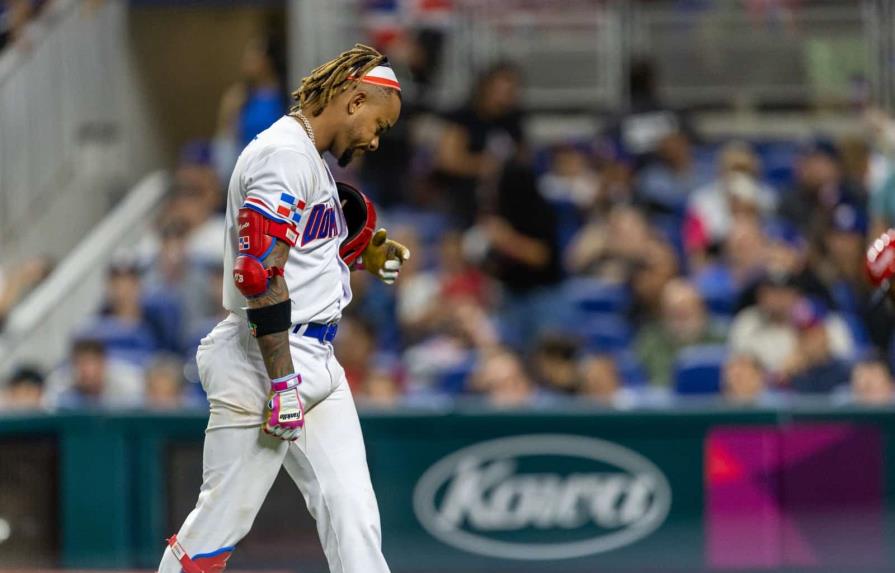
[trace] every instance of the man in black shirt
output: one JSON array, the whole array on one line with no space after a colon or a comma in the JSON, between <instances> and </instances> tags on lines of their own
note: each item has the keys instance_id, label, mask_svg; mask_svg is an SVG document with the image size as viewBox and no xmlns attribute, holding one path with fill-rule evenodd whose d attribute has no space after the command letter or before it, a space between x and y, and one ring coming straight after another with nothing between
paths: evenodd
<instances>
[{"instance_id":1,"label":"man in black shirt","mask_svg":"<svg viewBox=\"0 0 895 573\"><path fill-rule=\"evenodd\" d=\"M493 187L505 163L517 156L523 143L522 116L518 108L520 78L515 68L507 64L498 64L482 74L468 105L446 116L447 126L436 151L434 181L443 192L443 198L449 212L458 228L467 228L473 225L487 200L485 190Z\"/></svg>"}]
</instances>

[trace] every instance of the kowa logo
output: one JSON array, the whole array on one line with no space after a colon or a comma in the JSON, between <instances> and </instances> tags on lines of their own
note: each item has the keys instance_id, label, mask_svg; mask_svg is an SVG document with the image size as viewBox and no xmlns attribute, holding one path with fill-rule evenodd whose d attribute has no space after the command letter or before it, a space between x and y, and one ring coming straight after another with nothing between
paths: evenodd
<instances>
[{"instance_id":1,"label":"kowa logo","mask_svg":"<svg viewBox=\"0 0 895 573\"><path fill-rule=\"evenodd\" d=\"M418 519L428 532L443 542L469 552L492 557L525 560L553 560L580 557L604 552L630 544L649 535L664 522L671 505L671 490L665 477L655 465L635 452L602 440L570 435L535 434L492 440L461 449L435 463L423 474L414 491L414 510Z\"/></svg>"}]
</instances>

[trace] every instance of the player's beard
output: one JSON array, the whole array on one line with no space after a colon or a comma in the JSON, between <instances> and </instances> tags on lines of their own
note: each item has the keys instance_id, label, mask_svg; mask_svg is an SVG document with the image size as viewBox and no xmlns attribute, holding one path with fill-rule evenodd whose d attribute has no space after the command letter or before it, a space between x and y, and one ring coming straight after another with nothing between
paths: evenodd
<instances>
[{"instance_id":1,"label":"player's beard","mask_svg":"<svg viewBox=\"0 0 895 573\"><path fill-rule=\"evenodd\" d=\"M350 147L341 154L338 160L338 165L343 168L349 165L353 158L354 154L356 148Z\"/></svg>"}]
</instances>

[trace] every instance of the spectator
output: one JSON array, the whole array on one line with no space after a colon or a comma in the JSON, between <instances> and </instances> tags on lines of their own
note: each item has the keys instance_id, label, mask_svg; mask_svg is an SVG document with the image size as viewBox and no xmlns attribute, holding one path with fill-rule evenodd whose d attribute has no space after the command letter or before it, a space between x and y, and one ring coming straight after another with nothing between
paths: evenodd
<instances>
[{"instance_id":1,"label":"spectator","mask_svg":"<svg viewBox=\"0 0 895 573\"><path fill-rule=\"evenodd\" d=\"M871 357L857 362L852 370L849 387L848 401L855 403L867 405L890 405L895 403L895 387L889 367L884 361L876 357Z\"/></svg>"},{"instance_id":2,"label":"spectator","mask_svg":"<svg viewBox=\"0 0 895 573\"><path fill-rule=\"evenodd\" d=\"M656 159L644 167L638 175L636 185L636 196L650 214L683 216L687 202L692 192L712 181L711 172L696 161L693 155L692 142L685 133L678 131L662 137L658 147Z\"/></svg>"},{"instance_id":3,"label":"spectator","mask_svg":"<svg viewBox=\"0 0 895 573\"><path fill-rule=\"evenodd\" d=\"M537 184L540 195L546 199L557 220L558 243L561 251L565 251L572 239L582 226L590 213L599 209L605 211L605 206L609 201L609 185L604 185L589 158L582 150L572 145L561 145L553 148L549 171L538 178Z\"/></svg>"},{"instance_id":4,"label":"spectator","mask_svg":"<svg viewBox=\"0 0 895 573\"><path fill-rule=\"evenodd\" d=\"M541 195L553 203L572 204L580 213L587 213L596 203L601 187L600 179L584 152L573 145L567 145L556 146L552 152L550 170L539 178L538 187Z\"/></svg>"},{"instance_id":5,"label":"spectator","mask_svg":"<svg viewBox=\"0 0 895 573\"><path fill-rule=\"evenodd\" d=\"M514 66L502 62L490 68L480 76L469 102L465 107L447 116L447 125L437 147L435 159L435 180L442 189L450 213L457 225L464 229L474 225L482 205L478 195L480 186L494 185L504 164L518 154L523 141L522 116L519 110L520 75Z\"/></svg>"},{"instance_id":6,"label":"spectator","mask_svg":"<svg viewBox=\"0 0 895 573\"><path fill-rule=\"evenodd\" d=\"M20 301L48 276L54 267L53 261L46 257L33 257L8 266L5 273L0 268L0 331L3 330L5 321L16 304Z\"/></svg>"},{"instance_id":7,"label":"spectator","mask_svg":"<svg viewBox=\"0 0 895 573\"><path fill-rule=\"evenodd\" d=\"M145 379L145 405L147 409L160 411L169 410L176 410L185 407L183 371L183 365L177 357L172 355L160 355L155 358L146 370Z\"/></svg>"},{"instance_id":8,"label":"spectator","mask_svg":"<svg viewBox=\"0 0 895 573\"><path fill-rule=\"evenodd\" d=\"M221 99L218 116L215 157L217 173L221 180L228 180L240 152L257 135L283 116L288 106L287 90L283 87L286 70L285 49L277 35L273 34L252 39L244 49L240 73L242 78L227 89Z\"/></svg>"},{"instance_id":9,"label":"spectator","mask_svg":"<svg viewBox=\"0 0 895 573\"><path fill-rule=\"evenodd\" d=\"M705 305L695 286L683 279L676 279L669 282L664 288L661 295L661 320L649 323L642 328L635 341L636 354L646 370L651 384L660 387L668 387L671 383L671 376L678 353L683 349L695 345L720 343L724 341L724 332L710 321Z\"/></svg>"},{"instance_id":10,"label":"spectator","mask_svg":"<svg viewBox=\"0 0 895 573\"><path fill-rule=\"evenodd\" d=\"M193 263L216 264L223 260L224 238L224 218L220 208L224 196L219 179L209 164L198 162L183 163L176 171L171 196L166 206L165 220L175 219L186 226L186 253Z\"/></svg>"},{"instance_id":11,"label":"spectator","mask_svg":"<svg viewBox=\"0 0 895 573\"><path fill-rule=\"evenodd\" d=\"M471 299L462 299L453 301L449 312L443 314L443 323L437 334L407 349L403 356L404 366L408 376L407 387L412 392L440 392L455 393L467 390L467 374L476 360L495 352L499 344L499 339L491 318L477 302ZM448 373L461 373L459 381L447 375Z\"/></svg>"},{"instance_id":12,"label":"spectator","mask_svg":"<svg viewBox=\"0 0 895 573\"><path fill-rule=\"evenodd\" d=\"M368 376L363 386L363 393L359 396L361 402L367 405L384 408L396 406L400 402L402 389L393 375L387 369L377 368Z\"/></svg>"},{"instance_id":13,"label":"spectator","mask_svg":"<svg viewBox=\"0 0 895 573\"><path fill-rule=\"evenodd\" d=\"M747 255L743 259L752 259L756 264L745 264L743 268L755 268L764 267L764 272L757 276L748 276L752 273L745 273L745 283L737 285L740 290L740 296L737 306L738 310L754 305L756 301L758 288L768 274L791 277L792 283L799 292L806 296L822 301L830 306L835 305L832 297L810 263L809 243L800 235L796 227L783 220L772 220L763 226L763 252L753 256ZM728 251L745 248L741 242L728 242Z\"/></svg>"},{"instance_id":14,"label":"spectator","mask_svg":"<svg viewBox=\"0 0 895 573\"><path fill-rule=\"evenodd\" d=\"M35 367L24 366L18 368L7 381L3 397L0 401L0 409L7 410L27 410L32 411L41 409L44 386L44 375Z\"/></svg>"},{"instance_id":15,"label":"spectator","mask_svg":"<svg viewBox=\"0 0 895 573\"><path fill-rule=\"evenodd\" d=\"M742 218L733 222L723 247L724 264L734 285L741 288L753 281L764 273L767 265L767 238L757 220L753 218Z\"/></svg>"},{"instance_id":16,"label":"spectator","mask_svg":"<svg viewBox=\"0 0 895 573\"><path fill-rule=\"evenodd\" d=\"M144 362L152 352L160 348L179 350L179 332L172 332L160 316L154 322L147 313L143 303L142 286L138 268L133 261L124 259L113 262L107 271L106 284L106 299L99 316L91 320L84 329L83 333L89 337L104 341L104 348L118 357L140 364Z\"/></svg>"},{"instance_id":17,"label":"spectator","mask_svg":"<svg viewBox=\"0 0 895 573\"><path fill-rule=\"evenodd\" d=\"M833 210L830 229L822 239L822 255L817 258L816 266L822 275L838 311L847 318L854 338L865 346L872 344L879 348L888 348L892 338L892 326L895 316L890 306L873 304L871 286L867 280L864 261L865 239L868 229L867 219L861 211L848 204L841 204Z\"/></svg>"},{"instance_id":18,"label":"spectator","mask_svg":"<svg viewBox=\"0 0 895 573\"><path fill-rule=\"evenodd\" d=\"M764 216L773 210L776 200L773 191L759 181L760 166L758 158L747 144L735 141L726 145L720 154L717 179L693 192L688 202L685 226L685 245L691 257L705 258L709 253L718 249L730 232L734 220L740 217L755 218Z\"/></svg>"},{"instance_id":19,"label":"spectator","mask_svg":"<svg viewBox=\"0 0 895 573\"><path fill-rule=\"evenodd\" d=\"M439 246L439 265L441 270L440 283L440 294L444 300L459 300L470 299L475 301L484 308L489 308L493 303L494 296L491 282L475 265L470 262L466 254L463 235L456 231L448 231L442 234Z\"/></svg>"},{"instance_id":20,"label":"spectator","mask_svg":"<svg viewBox=\"0 0 895 573\"><path fill-rule=\"evenodd\" d=\"M858 190L852 189L845 184L840 154L834 144L826 141L816 141L805 150L796 167L796 180L794 188L784 195L779 208L780 216L799 229L804 236L812 240L823 236L831 219L830 215L836 206L844 202L863 206L863 198Z\"/></svg>"},{"instance_id":21,"label":"spectator","mask_svg":"<svg viewBox=\"0 0 895 573\"><path fill-rule=\"evenodd\" d=\"M356 317L343 317L339 326L339 333L335 340L335 350L339 361L345 371L346 378L353 391L359 392L370 374L376 350L376 341L375 332L371 324Z\"/></svg>"},{"instance_id":22,"label":"spectator","mask_svg":"<svg viewBox=\"0 0 895 573\"><path fill-rule=\"evenodd\" d=\"M578 388L578 395L597 404L618 409L627 409L633 407L636 402L634 393L623 387L616 363L612 356L604 354L585 356L580 365L580 384Z\"/></svg>"},{"instance_id":23,"label":"spectator","mask_svg":"<svg viewBox=\"0 0 895 573\"><path fill-rule=\"evenodd\" d=\"M108 356L104 343L96 339L78 338L72 345L69 363L51 376L48 382L48 406L65 409L77 409L99 407L136 407L141 404L144 392L143 382L140 370L131 365Z\"/></svg>"},{"instance_id":24,"label":"spectator","mask_svg":"<svg viewBox=\"0 0 895 573\"><path fill-rule=\"evenodd\" d=\"M642 246L644 253L640 258L632 261L632 269L630 273L630 289L633 296L633 303L629 312L629 318L634 325L638 326L659 319L661 312L661 306L662 294L669 283L678 274L678 264L676 255L672 247L659 237L652 237Z\"/></svg>"},{"instance_id":25,"label":"spectator","mask_svg":"<svg viewBox=\"0 0 895 573\"><path fill-rule=\"evenodd\" d=\"M394 238L409 249L415 255L402 265L400 280L396 284L396 309L403 340L406 344L412 344L426 337L436 328L443 306L439 296L440 292L440 269L423 270L423 249L416 231L411 227L400 227L393 232Z\"/></svg>"},{"instance_id":26,"label":"spectator","mask_svg":"<svg viewBox=\"0 0 895 573\"><path fill-rule=\"evenodd\" d=\"M397 75L402 87L402 103L401 120L391 129L381 135L379 148L376 153L366 155L360 163L360 178L363 183L363 188L377 204L387 209L396 206L410 204L418 206L426 203L418 180L419 175L414 168L414 162L423 156L426 142L418 143L415 136L420 118L432 111L433 98L430 92L438 75L444 32L434 29L423 29L398 36L386 49L386 53Z\"/></svg>"},{"instance_id":27,"label":"spectator","mask_svg":"<svg viewBox=\"0 0 895 573\"><path fill-rule=\"evenodd\" d=\"M486 278L476 267L467 262L463 252L462 235L455 231L448 231L441 235L438 247L439 258L435 267L428 270L420 270L425 263L424 250L415 230L409 227L396 229L394 238L409 248L416 255L402 266L401 279L396 285L397 293L397 312L403 341L407 344L413 344L434 333L446 320L445 314L450 312L450 302L470 299L484 306L489 303L490 295Z\"/></svg>"},{"instance_id":28,"label":"spectator","mask_svg":"<svg viewBox=\"0 0 895 573\"><path fill-rule=\"evenodd\" d=\"M847 383L850 377L850 370L847 363L833 354L830 342L830 336L825 322L826 310L822 305L809 300L803 300L794 308L793 321L798 331L797 347L784 365L783 371L788 380L789 387L797 393L810 394L828 394L841 385Z\"/></svg>"},{"instance_id":29,"label":"spectator","mask_svg":"<svg viewBox=\"0 0 895 573\"><path fill-rule=\"evenodd\" d=\"M562 278L561 257L558 241L558 227L556 217L537 189L533 170L519 163L513 163L505 170L498 187L497 209L494 215L486 220L485 227L491 250L488 266L503 288L503 297L500 315L503 341L518 350L527 350L541 332L564 324L567 314L559 287Z\"/></svg>"},{"instance_id":30,"label":"spectator","mask_svg":"<svg viewBox=\"0 0 895 573\"><path fill-rule=\"evenodd\" d=\"M499 350L488 354L484 357L480 366L474 374L474 386L480 390L485 396L490 405L499 408L511 408L529 405L533 402L535 395L533 382L526 373L522 363L517 356L507 350Z\"/></svg>"},{"instance_id":31,"label":"spectator","mask_svg":"<svg viewBox=\"0 0 895 573\"><path fill-rule=\"evenodd\" d=\"M770 401L771 394L768 388L765 373L759 361L753 357L746 354L739 354L729 358L724 366L721 386L723 396L728 403L740 405L762 405Z\"/></svg>"},{"instance_id":32,"label":"spectator","mask_svg":"<svg viewBox=\"0 0 895 573\"><path fill-rule=\"evenodd\" d=\"M627 282L631 264L647 256L652 240L652 231L646 218L640 210L632 206L622 204L612 208L606 218L593 219L584 226L573 239L566 255L566 264L570 271L576 274L585 274L615 283Z\"/></svg>"},{"instance_id":33,"label":"spectator","mask_svg":"<svg viewBox=\"0 0 895 573\"><path fill-rule=\"evenodd\" d=\"M756 304L742 310L735 316L730 329L728 344L733 354L748 354L754 356L769 375L776 378L784 374L786 365L798 348L798 332L791 319L802 294L794 276L786 274L770 273L760 280L756 293ZM853 342L847 326L836 314L828 314L822 321L827 333L833 357L846 359L853 354Z\"/></svg>"},{"instance_id":34,"label":"spectator","mask_svg":"<svg viewBox=\"0 0 895 573\"><path fill-rule=\"evenodd\" d=\"M673 109L661 100L659 92L659 79L654 60L640 57L633 61L629 69L628 84L630 107L619 117L609 123L607 134L624 155L633 158L636 167L641 167L657 150L662 140L669 135L681 131L690 133L690 128L684 114Z\"/></svg>"},{"instance_id":35,"label":"spectator","mask_svg":"<svg viewBox=\"0 0 895 573\"><path fill-rule=\"evenodd\" d=\"M564 395L569 396L575 394L580 386L577 356L579 348L577 342L568 336L555 334L548 334L540 339L535 348L532 360L536 379L542 389L551 394Z\"/></svg>"}]
</instances>

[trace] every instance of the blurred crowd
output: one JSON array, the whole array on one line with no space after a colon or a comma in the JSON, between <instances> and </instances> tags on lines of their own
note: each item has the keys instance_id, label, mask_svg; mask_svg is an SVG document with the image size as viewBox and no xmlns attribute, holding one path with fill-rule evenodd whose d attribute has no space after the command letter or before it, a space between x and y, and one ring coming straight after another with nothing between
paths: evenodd
<instances>
[{"instance_id":1,"label":"blurred crowd","mask_svg":"<svg viewBox=\"0 0 895 573\"><path fill-rule=\"evenodd\" d=\"M482 71L463 106L448 110L433 108L429 94L438 60L438 35L424 32L393 46L390 56L402 80L404 107L399 126L383 137L379 151L334 174L359 185L377 203L384 226L414 252L395 287L387 287L361 271L352 274L354 300L341 321L335 347L358 401L372 406L444 405L468 398L503 407L547 407L574 401L613 408L664 407L697 397L739 405L785 406L798 397L821 397L835 404L889 404L894 402L895 311L878 302L863 276L864 249L869 237L895 224L895 121L877 110L855 118L855 136L809 140L713 141L700 137L685 112L667 107L658 96L656 73L648 60L636 63L630 71L631 106L613 117L600 118L604 127L597 137L537 146L526 136L529 116L520 98L524 77L510 61ZM287 110L280 43L266 37L248 45L242 65L243 78L223 95L215 136L186 147L152 234L108 269L104 307L74 336L68 361L50 374L23 365L10 379L1 402L7 407L73 408L94 405L166 409L204 405L193 356L200 339L225 315L221 307L224 196L229 172L241 147Z\"/></svg>"}]
</instances>

